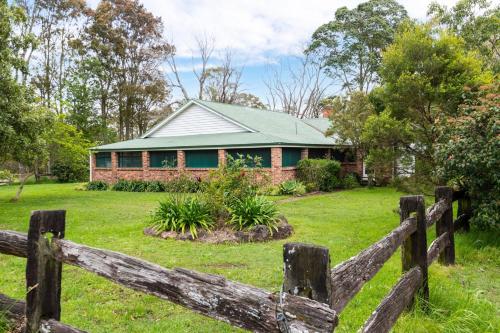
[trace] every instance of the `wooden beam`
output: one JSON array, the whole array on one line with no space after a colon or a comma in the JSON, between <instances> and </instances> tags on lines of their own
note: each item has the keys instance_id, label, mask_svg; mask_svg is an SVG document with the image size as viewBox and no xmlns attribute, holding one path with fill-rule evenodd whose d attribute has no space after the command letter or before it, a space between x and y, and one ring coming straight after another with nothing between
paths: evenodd
<instances>
[{"instance_id":1,"label":"wooden beam","mask_svg":"<svg viewBox=\"0 0 500 333\"><path fill-rule=\"evenodd\" d=\"M3 229L0 233L0 253L21 257L27 257L27 245L28 239L26 234L21 233L13 231L5 231Z\"/></svg>"},{"instance_id":2,"label":"wooden beam","mask_svg":"<svg viewBox=\"0 0 500 333\"><path fill-rule=\"evenodd\" d=\"M65 211L59 210L57 211L33 211L31 215L29 228L27 245L26 286L27 291L26 300L26 333L37 333L40 331L41 319L47 320L51 319L60 320L60 314L61 310L60 305L62 264L53 258L49 240L44 235L50 231L54 239L63 238L65 229Z\"/></svg>"},{"instance_id":3,"label":"wooden beam","mask_svg":"<svg viewBox=\"0 0 500 333\"><path fill-rule=\"evenodd\" d=\"M428 228L438 221L442 216L448 209L449 205L451 204L451 200L448 199L450 198L442 198L431 206L426 210L426 214L427 228Z\"/></svg>"},{"instance_id":4,"label":"wooden beam","mask_svg":"<svg viewBox=\"0 0 500 333\"><path fill-rule=\"evenodd\" d=\"M309 244L295 243L286 243L283 247L284 273L283 292L312 299L322 303L331 304L331 291L330 258L328 248Z\"/></svg>"},{"instance_id":5,"label":"wooden beam","mask_svg":"<svg viewBox=\"0 0 500 333\"><path fill-rule=\"evenodd\" d=\"M0 312L2 312L10 319L16 320L20 320L24 317L25 311L25 302L16 300L0 293ZM51 320L41 320L41 332L50 333L86 333L86 332L72 327L54 320L50 319Z\"/></svg>"},{"instance_id":6,"label":"wooden beam","mask_svg":"<svg viewBox=\"0 0 500 333\"><path fill-rule=\"evenodd\" d=\"M290 332L332 332L338 321L336 313L326 304L305 298L288 294L283 295L281 302L278 295L250 286L226 280L224 277L200 273L183 269L167 269L151 263L116 252L92 248L64 240L54 239L54 245L56 258L65 263L80 267L129 288L156 296L183 306L201 314L256 332L280 332L276 315L278 306L281 313L285 314Z\"/></svg>"},{"instance_id":7,"label":"wooden beam","mask_svg":"<svg viewBox=\"0 0 500 333\"><path fill-rule=\"evenodd\" d=\"M390 292L384 299L370 317L365 323L361 331L364 333L384 333L389 332L401 314L411 303L417 289L421 286L423 278L422 272L419 266L415 266L404 274Z\"/></svg>"},{"instance_id":8,"label":"wooden beam","mask_svg":"<svg viewBox=\"0 0 500 333\"><path fill-rule=\"evenodd\" d=\"M452 205L453 191L450 187L441 186L436 188L435 193L435 200L438 201L443 199L447 202L446 209L436 224L436 237L440 238L439 237L443 234L447 234L449 239L446 246L440 254L439 259L439 263L446 265L453 265L455 262L454 230L453 217L453 209Z\"/></svg>"},{"instance_id":9,"label":"wooden beam","mask_svg":"<svg viewBox=\"0 0 500 333\"><path fill-rule=\"evenodd\" d=\"M339 314L348 303L359 291L366 282L372 279L375 275L409 235L413 234L416 230L416 218L408 218L381 240L361 252L348 260L341 263L333 268L331 273L332 283L332 308Z\"/></svg>"},{"instance_id":10,"label":"wooden beam","mask_svg":"<svg viewBox=\"0 0 500 333\"><path fill-rule=\"evenodd\" d=\"M400 198L400 217L402 222L409 217L411 212L416 212L417 227L416 231L405 240L402 245L402 271L405 272L410 270L416 266L420 267L422 275L422 284L418 294L425 300L424 307L429 298L428 277L427 252L427 229L424 198L421 194L416 196L404 196Z\"/></svg>"},{"instance_id":11,"label":"wooden beam","mask_svg":"<svg viewBox=\"0 0 500 333\"><path fill-rule=\"evenodd\" d=\"M433 241L429 247L427 257L428 266L429 266L438 258L440 254L445 248L449 243L449 238L447 232L443 233L445 234L442 234L437 238Z\"/></svg>"}]
</instances>

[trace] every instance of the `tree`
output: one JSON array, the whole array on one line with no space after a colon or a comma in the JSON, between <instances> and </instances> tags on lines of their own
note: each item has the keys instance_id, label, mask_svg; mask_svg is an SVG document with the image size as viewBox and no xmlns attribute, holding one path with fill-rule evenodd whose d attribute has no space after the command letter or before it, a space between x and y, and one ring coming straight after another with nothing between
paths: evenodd
<instances>
[{"instance_id":1,"label":"tree","mask_svg":"<svg viewBox=\"0 0 500 333\"><path fill-rule=\"evenodd\" d=\"M16 69L26 68L24 62L14 51L18 49L15 47L24 43L13 34L13 26L22 24L26 18L23 11L19 7L9 6L5 0L0 0L0 78L0 125L0 157L3 161L10 159L20 163L28 170L27 175L21 178L21 184L14 200L18 199L28 175L38 171L39 167L47 160L47 148L43 135L45 130L50 127L50 118L45 109L35 109L30 98L30 91L18 83L13 75Z\"/></svg>"},{"instance_id":2,"label":"tree","mask_svg":"<svg viewBox=\"0 0 500 333\"><path fill-rule=\"evenodd\" d=\"M391 116L399 120L407 120L411 126L415 137L416 150L409 147L417 158L430 164L433 170L435 165L433 149L437 139L437 134L434 126L437 119L442 116L454 114L462 100L462 90L465 85L476 86L491 80L491 73L481 71L481 61L472 53L467 52L461 39L445 31L436 31L429 26L408 23L404 25L396 35L394 43L384 52L380 71L380 75L384 83L383 91L385 107L389 109Z\"/></svg>"},{"instance_id":3,"label":"tree","mask_svg":"<svg viewBox=\"0 0 500 333\"><path fill-rule=\"evenodd\" d=\"M84 137L83 133L79 131L76 127L66 123L63 116L59 116L53 123L50 129L46 132L47 136L45 140L49 144L50 158L54 164L52 168L54 174L60 182L79 181L84 181L88 179L89 169L88 165L89 149L94 145Z\"/></svg>"},{"instance_id":4,"label":"tree","mask_svg":"<svg viewBox=\"0 0 500 333\"><path fill-rule=\"evenodd\" d=\"M214 67L207 69L203 75L205 76L204 81L203 99L222 103L235 104L237 98L240 92L240 82L242 71L233 66L231 53L227 51L221 66Z\"/></svg>"},{"instance_id":5,"label":"tree","mask_svg":"<svg viewBox=\"0 0 500 333\"><path fill-rule=\"evenodd\" d=\"M465 91L466 99L456 114L441 118L438 124L439 142L436 152L436 158L439 168L439 173L443 181L451 182L466 190L473 200L474 212L473 223L480 228L500 229L500 213L498 198L500 198L500 177L499 173L500 149L499 131L500 115L500 87L498 82L491 85L483 86L479 90L467 88Z\"/></svg>"},{"instance_id":6,"label":"tree","mask_svg":"<svg viewBox=\"0 0 500 333\"><path fill-rule=\"evenodd\" d=\"M297 59L299 66L294 66L290 63L282 64L280 68L270 69L270 76L265 82L268 92L268 104L272 110L282 111L298 118L316 118L320 116L321 109L320 104L329 85L322 74L323 67L321 62L312 55L306 55L305 57Z\"/></svg>"},{"instance_id":7,"label":"tree","mask_svg":"<svg viewBox=\"0 0 500 333\"><path fill-rule=\"evenodd\" d=\"M161 72L161 66L173 50L172 46L162 38L163 26L160 18L147 11L137 0L105 0L100 2L95 11L90 12L89 22L81 39L75 44L81 52L85 52L85 58L97 61L96 76L100 84L101 115L108 123L111 106L116 113L117 125L120 140L129 139L143 134L152 120L148 114L156 108L162 109L169 94L166 83Z\"/></svg>"},{"instance_id":8,"label":"tree","mask_svg":"<svg viewBox=\"0 0 500 333\"><path fill-rule=\"evenodd\" d=\"M496 72L497 74L500 70L500 38L498 32L500 29L500 6L491 7L491 3L486 0L460 0L453 7L449 8L436 2L431 3L429 7L428 14L433 22L444 28L451 30L459 36L465 41L465 47L469 50L478 50L482 57L483 63Z\"/></svg>"},{"instance_id":9,"label":"tree","mask_svg":"<svg viewBox=\"0 0 500 333\"><path fill-rule=\"evenodd\" d=\"M259 97L250 93L244 93L242 92L237 95L233 104L254 108L261 109L266 109L266 105L261 101Z\"/></svg>"},{"instance_id":10,"label":"tree","mask_svg":"<svg viewBox=\"0 0 500 333\"><path fill-rule=\"evenodd\" d=\"M371 178L375 178L378 184L384 184L392 177L398 174L397 165L407 154L407 148L411 146L413 142L413 137L410 125L408 121L394 119L387 110L378 115L374 114L368 117L364 125L360 139L361 143L367 152L367 156L365 160L366 167Z\"/></svg>"},{"instance_id":11,"label":"tree","mask_svg":"<svg viewBox=\"0 0 500 333\"><path fill-rule=\"evenodd\" d=\"M345 97L340 96L323 100L322 103L323 108L327 110L328 116L331 121L331 125L325 135L336 135L339 139L341 143L353 145L354 147L358 149L362 147L361 139L363 128L369 116L374 115L374 107L370 102L368 96L362 92L355 92Z\"/></svg>"},{"instance_id":12,"label":"tree","mask_svg":"<svg viewBox=\"0 0 500 333\"><path fill-rule=\"evenodd\" d=\"M344 6L336 10L334 20L321 26L313 33L311 42L305 53L315 53L322 57L326 67L326 71L332 78L340 80L343 84L343 88L350 92L356 90L368 92L371 87L378 82L377 72L381 61L381 53L393 40L394 34L398 26L407 16L406 10L394 0L371 0L357 6L351 10Z\"/></svg>"}]
</instances>

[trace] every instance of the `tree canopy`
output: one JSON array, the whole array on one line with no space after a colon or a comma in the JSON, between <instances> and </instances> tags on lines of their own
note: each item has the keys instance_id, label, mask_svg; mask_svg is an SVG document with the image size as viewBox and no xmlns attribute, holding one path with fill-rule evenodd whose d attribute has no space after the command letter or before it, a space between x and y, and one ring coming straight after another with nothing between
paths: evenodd
<instances>
[{"instance_id":1,"label":"tree canopy","mask_svg":"<svg viewBox=\"0 0 500 333\"><path fill-rule=\"evenodd\" d=\"M394 33L401 22L407 18L407 13L403 6L393 0L371 0L360 4L351 10L346 7L337 8L334 20L321 26L313 33L311 42L306 51L307 53L314 52L324 58L326 71L331 77L342 82L344 88L348 91L357 90L367 92L378 82L377 72L380 64L382 51L393 41Z\"/></svg>"}]
</instances>

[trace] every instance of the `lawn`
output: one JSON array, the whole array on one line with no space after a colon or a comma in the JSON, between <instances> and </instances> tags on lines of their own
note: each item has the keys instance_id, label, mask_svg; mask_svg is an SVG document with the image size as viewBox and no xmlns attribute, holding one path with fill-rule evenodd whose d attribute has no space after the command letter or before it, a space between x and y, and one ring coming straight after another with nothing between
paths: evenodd
<instances>
[{"instance_id":1,"label":"lawn","mask_svg":"<svg viewBox=\"0 0 500 333\"><path fill-rule=\"evenodd\" d=\"M30 210L39 209L67 209L66 239L91 246L118 251L156 263L169 268L180 267L222 275L226 278L278 292L282 279L282 241L254 244L232 245L213 245L143 237L142 232L149 212L165 194L155 193L91 192L77 190L76 184L27 185L19 203L8 202L15 192L15 187L0 187L0 229L27 231ZM500 332L499 308L500 300L500 238L498 233L472 233L456 235L457 266L443 267L436 263L430 269L430 312L415 311L405 314L394 328L394 332ZM240 331L223 323L198 315L171 303L126 289L80 269L65 265L63 274L62 295L62 321L89 332L233 332ZM334 265L352 256L379 239L398 225L399 218L394 212L401 194L390 188L358 189L305 198L297 201L283 203L278 206L296 230L288 241L315 243L329 248ZM387 263L374 279L370 281L341 314L337 332L356 332L401 275L399 250ZM0 291L16 298L24 298L24 259L0 255ZM429 237L433 238L434 232L430 230Z\"/></svg>"}]
</instances>

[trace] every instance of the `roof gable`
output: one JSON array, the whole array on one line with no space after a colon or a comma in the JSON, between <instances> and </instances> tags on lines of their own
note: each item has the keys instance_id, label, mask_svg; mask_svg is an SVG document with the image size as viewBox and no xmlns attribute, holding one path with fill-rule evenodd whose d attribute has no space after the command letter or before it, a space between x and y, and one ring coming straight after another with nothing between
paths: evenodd
<instances>
[{"instance_id":1,"label":"roof gable","mask_svg":"<svg viewBox=\"0 0 500 333\"><path fill-rule=\"evenodd\" d=\"M251 129L195 101L190 101L186 105L146 133L143 138L171 137L178 136L229 133L235 133L252 132Z\"/></svg>"}]
</instances>

